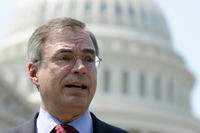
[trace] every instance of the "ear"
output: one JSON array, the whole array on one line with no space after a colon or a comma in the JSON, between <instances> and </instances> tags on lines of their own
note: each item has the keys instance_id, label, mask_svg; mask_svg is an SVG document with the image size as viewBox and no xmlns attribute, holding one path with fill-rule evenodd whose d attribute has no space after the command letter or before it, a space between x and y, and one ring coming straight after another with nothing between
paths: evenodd
<instances>
[{"instance_id":1,"label":"ear","mask_svg":"<svg viewBox=\"0 0 200 133\"><path fill-rule=\"evenodd\" d=\"M28 71L29 77L33 83L34 84L38 87L39 87L39 83L38 74L38 66L32 62L29 62L28 65Z\"/></svg>"}]
</instances>

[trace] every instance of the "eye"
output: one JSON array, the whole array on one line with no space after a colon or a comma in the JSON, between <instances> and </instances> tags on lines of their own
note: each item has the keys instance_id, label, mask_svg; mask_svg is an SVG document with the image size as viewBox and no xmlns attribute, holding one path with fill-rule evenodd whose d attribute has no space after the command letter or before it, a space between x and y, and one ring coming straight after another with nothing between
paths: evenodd
<instances>
[{"instance_id":1,"label":"eye","mask_svg":"<svg viewBox=\"0 0 200 133\"><path fill-rule=\"evenodd\" d=\"M72 55L60 55L58 58L59 61L65 61L69 62L74 60L74 56Z\"/></svg>"},{"instance_id":2,"label":"eye","mask_svg":"<svg viewBox=\"0 0 200 133\"><path fill-rule=\"evenodd\" d=\"M83 62L90 63L94 63L95 61L95 56L93 56L87 55L89 56L84 56L83 60L85 61Z\"/></svg>"}]
</instances>

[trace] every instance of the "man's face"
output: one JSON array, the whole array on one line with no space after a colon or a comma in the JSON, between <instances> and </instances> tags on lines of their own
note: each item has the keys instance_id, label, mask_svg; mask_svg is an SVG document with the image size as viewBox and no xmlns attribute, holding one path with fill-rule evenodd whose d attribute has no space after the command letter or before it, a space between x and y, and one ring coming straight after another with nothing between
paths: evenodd
<instances>
[{"instance_id":1,"label":"man's face","mask_svg":"<svg viewBox=\"0 0 200 133\"><path fill-rule=\"evenodd\" d=\"M56 32L50 34L43 48L41 65L37 67L35 78L36 80L32 82L37 85L41 96L42 102L42 107L51 114L63 122L70 121L74 119L82 114L87 110L92 99L95 93L96 87L96 70L95 63L92 63L95 56L95 50L92 42L88 34L83 30L77 27L75 31L70 31L69 28L65 28L64 30ZM30 63L29 66L29 74L31 70ZM74 61L72 57L76 57Z\"/></svg>"}]
</instances>

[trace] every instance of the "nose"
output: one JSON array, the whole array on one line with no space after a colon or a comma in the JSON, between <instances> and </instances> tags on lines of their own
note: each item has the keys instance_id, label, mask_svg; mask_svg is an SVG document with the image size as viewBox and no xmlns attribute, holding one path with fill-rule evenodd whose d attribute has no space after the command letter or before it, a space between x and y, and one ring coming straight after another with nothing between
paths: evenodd
<instances>
[{"instance_id":1,"label":"nose","mask_svg":"<svg viewBox=\"0 0 200 133\"><path fill-rule=\"evenodd\" d=\"M82 60L81 59L77 59L75 62L74 67L73 65L72 71L73 73L82 75L86 74L87 70L87 69Z\"/></svg>"}]
</instances>

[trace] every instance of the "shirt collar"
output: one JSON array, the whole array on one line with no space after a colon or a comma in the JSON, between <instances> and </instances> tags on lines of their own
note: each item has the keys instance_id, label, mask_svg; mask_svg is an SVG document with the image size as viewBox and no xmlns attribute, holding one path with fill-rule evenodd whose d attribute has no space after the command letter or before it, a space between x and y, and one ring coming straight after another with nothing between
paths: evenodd
<instances>
[{"instance_id":1,"label":"shirt collar","mask_svg":"<svg viewBox=\"0 0 200 133\"><path fill-rule=\"evenodd\" d=\"M37 133L45 133L49 132L57 125L61 123L61 122L54 117L43 109L41 108L40 107L39 115L37 119ZM82 116L76 119L69 123L68 124L72 126L78 130L79 132L80 133L93 133L93 127L92 120L89 110L87 110Z\"/></svg>"}]
</instances>

